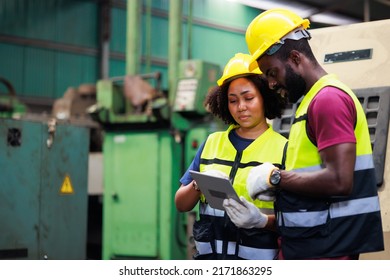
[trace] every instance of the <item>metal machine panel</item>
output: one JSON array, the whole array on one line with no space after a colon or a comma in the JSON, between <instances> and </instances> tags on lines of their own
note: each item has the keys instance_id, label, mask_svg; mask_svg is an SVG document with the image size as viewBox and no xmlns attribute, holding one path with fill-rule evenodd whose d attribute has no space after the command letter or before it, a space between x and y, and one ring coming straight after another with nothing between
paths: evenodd
<instances>
[{"instance_id":1,"label":"metal machine panel","mask_svg":"<svg viewBox=\"0 0 390 280\"><path fill-rule=\"evenodd\" d=\"M321 28L310 30L312 38L309 42L313 49L315 55L319 62L328 73L336 73L343 82L353 89L381 87L390 86L390 81L387 76L390 70L390 48L389 50L390 35L389 31L390 19L360 23L344 26L340 26ZM363 54L369 50L369 54L365 55Z\"/></svg>"},{"instance_id":2,"label":"metal machine panel","mask_svg":"<svg viewBox=\"0 0 390 280\"><path fill-rule=\"evenodd\" d=\"M209 114L204 106L205 99L210 89L216 86L217 79L220 75L221 70L219 65L214 64L200 60L182 60L179 65L179 72L175 86L172 104L172 116L171 121L173 126L178 130L187 131L194 127L195 122L198 124L206 122L211 122L204 119Z\"/></svg>"},{"instance_id":3,"label":"metal machine panel","mask_svg":"<svg viewBox=\"0 0 390 280\"><path fill-rule=\"evenodd\" d=\"M40 212L40 241L41 245L40 252L48 252L44 258L53 259L86 259L86 253L87 226L88 176L89 140L89 129L67 125L58 125L56 128L54 142L50 149L43 149L42 157L41 182L40 203L41 207Z\"/></svg>"},{"instance_id":4,"label":"metal machine panel","mask_svg":"<svg viewBox=\"0 0 390 280\"><path fill-rule=\"evenodd\" d=\"M355 91L361 103L366 114L367 121L370 134L370 138L373 150L373 156L378 186L382 186L384 179L384 174L386 154L386 148L388 133L388 129L390 110L390 87L380 87L382 88L359 89Z\"/></svg>"},{"instance_id":5,"label":"metal machine panel","mask_svg":"<svg viewBox=\"0 0 390 280\"><path fill-rule=\"evenodd\" d=\"M42 128L40 124L36 123L30 124L0 119L0 168L1 172L0 181L0 220L1 226L0 249L0 259L14 259L39 258L39 236L37 228L39 224L39 218L40 164L36 164L42 148ZM27 143L23 143L25 139L28 139Z\"/></svg>"},{"instance_id":6,"label":"metal machine panel","mask_svg":"<svg viewBox=\"0 0 390 280\"><path fill-rule=\"evenodd\" d=\"M49 132L47 123L41 122L20 120L0 119L0 223L2 227L2 233L0 237L0 259L86 259L87 202L87 191L89 132L87 128L56 124L53 141L48 147Z\"/></svg>"},{"instance_id":7,"label":"metal machine panel","mask_svg":"<svg viewBox=\"0 0 390 280\"><path fill-rule=\"evenodd\" d=\"M103 259L128 256L139 257L157 257L158 208L159 176L158 168L159 142L158 133L150 133L146 132L134 133L128 132L124 133L106 133L104 145L104 176L103 243Z\"/></svg>"},{"instance_id":8,"label":"metal machine panel","mask_svg":"<svg viewBox=\"0 0 390 280\"><path fill-rule=\"evenodd\" d=\"M210 89L215 85L216 80L220 73L220 66L199 60L184 60L179 63L180 69L173 110L177 112L195 112L199 114L205 114L206 110L203 104L205 97Z\"/></svg>"},{"instance_id":9,"label":"metal machine panel","mask_svg":"<svg viewBox=\"0 0 390 280\"><path fill-rule=\"evenodd\" d=\"M198 150L200 145L206 140L208 136L211 132L209 127L195 127L189 131L185 140L185 165L186 167L190 166L190 165L196 154Z\"/></svg>"},{"instance_id":10,"label":"metal machine panel","mask_svg":"<svg viewBox=\"0 0 390 280\"><path fill-rule=\"evenodd\" d=\"M103 235L103 259L185 259L185 233L181 218L174 205L174 195L179 183L179 179L182 174L181 166L182 150L181 145L175 145L173 138L168 129L144 130L135 129L126 131L106 131L103 149L104 153Z\"/></svg>"}]
</instances>

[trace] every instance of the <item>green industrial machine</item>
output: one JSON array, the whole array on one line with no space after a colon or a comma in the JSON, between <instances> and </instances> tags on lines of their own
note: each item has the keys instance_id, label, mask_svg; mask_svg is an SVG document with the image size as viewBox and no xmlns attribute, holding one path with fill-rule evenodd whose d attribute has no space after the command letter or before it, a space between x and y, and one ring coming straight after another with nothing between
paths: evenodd
<instances>
[{"instance_id":1,"label":"green industrial machine","mask_svg":"<svg viewBox=\"0 0 390 280\"><path fill-rule=\"evenodd\" d=\"M0 181L0 259L32 259L81 260L86 258L87 218L87 196L89 133L88 128L58 123L53 119L43 120L18 120L7 118L0 118L0 168L1 172Z\"/></svg>"},{"instance_id":2,"label":"green industrial machine","mask_svg":"<svg viewBox=\"0 0 390 280\"><path fill-rule=\"evenodd\" d=\"M16 96L15 90L13 86L9 81L2 77L0 77L0 118L19 118L24 115L27 111L27 107L21 102L19 100Z\"/></svg>"},{"instance_id":3,"label":"green industrial machine","mask_svg":"<svg viewBox=\"0 0 390 280\"><path fill-rule=\"evenodd\" d=\"M166 98L160 89L161 80L161 76L160 72L153 73L134 76L116 77L109 79L97 81L97 103L89 108L89 112L94 119L106 126L117 126L121 124L125 126L130 123L132 124L151 123L157 123L166 122L168 118L168 106ZM154 87L149 83L146 82L151 79L154 83Z\"/></svg>"},{"instance_id":4,"label":"green industrial machine","mask_svg":"<svg viewBox=\"0 0 390 280\"><path fill-rule=\"evenodd\" d=\"M199 144L203 142L208 134L218 127L203 107L203 101L210 87L216 85L216 80L220 73L219 66L196 60L180 61L180 73L176 85L176 89L168 102L168 96L159 90L159 74L152 74L100 80L97 85L97 104L89 109L92 116L104 126L103 154L104 186L103 200L102 259L188 259L187 215L177 212L174 203L174 195L180 184L179 180L195 154ZM156 86L150 87L145 84L150 77L154 78Z\"/></svg>"}]
</instances>

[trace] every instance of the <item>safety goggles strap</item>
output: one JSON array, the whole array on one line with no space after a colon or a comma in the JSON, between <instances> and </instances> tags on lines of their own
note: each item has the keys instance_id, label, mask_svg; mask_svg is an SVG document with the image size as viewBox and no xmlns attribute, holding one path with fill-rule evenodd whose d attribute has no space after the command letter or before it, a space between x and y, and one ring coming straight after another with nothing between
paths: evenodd
<instances>
[{"instance_id":1,"label":"safety goggles strap","mask_svg":"<svg viewBox=\"0 0 390 280\"><path fill-rule=\"evenodd\" d=\"M311 36L309 32L301 27L297 29L296 29L285 36L277 43L271 46L265 53L268 55L272 55L277 52L280 48L285 42L286 39L297 40L299 40L303 38L311 39Z\"/></svg>"},{"instance_id":2,"label":"safety goggles strap","mask_svg":"<svg viewBox=\"0 0 390 280\"><path fill-rule=\"evenodd\" d=\"M307 38L310 39L311 37L310 32L302 28L299 28L289 33L279 41L283 42L287 39L295 40L299 40L303 38Z\"/></svg>"}]
</instances>

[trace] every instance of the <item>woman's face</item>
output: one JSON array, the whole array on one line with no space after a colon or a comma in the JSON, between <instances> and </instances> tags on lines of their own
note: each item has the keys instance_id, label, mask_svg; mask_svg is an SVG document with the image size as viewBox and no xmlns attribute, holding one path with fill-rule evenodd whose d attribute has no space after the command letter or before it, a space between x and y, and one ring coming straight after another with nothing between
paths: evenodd
<instances>
[{"instance_id":1,"label":"woman's face","mask_svg":"<svg viewBox=\"0 0 390 280\"><path fill-rule=\"evenodd\" d=\"M256 127L261 124L265 122L264 109L264 104L262 96L259 91L257 87L249 80L244 77L233 80L230 84L227 92L228 96L228 107L231 114L237 123L243 128L251 129Z\"/></svg>"}]
</instances>

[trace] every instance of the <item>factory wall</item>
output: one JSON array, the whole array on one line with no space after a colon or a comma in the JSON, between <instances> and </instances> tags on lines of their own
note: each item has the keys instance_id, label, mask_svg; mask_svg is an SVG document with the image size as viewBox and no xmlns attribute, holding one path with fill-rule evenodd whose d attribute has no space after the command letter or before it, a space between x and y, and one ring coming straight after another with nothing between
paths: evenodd
<instances>
[{"instance_id":1,"label":"factory wall","mask_svg":"<svg viewBox=\"0 0 390 280\"><path fill-rule=\"evenodd\" d=\"M103 27L107 23L102 16L102 1L86 0L0 0L0 75L10 81L14 86L18 96L51 100L61 97L69 86L76 87L81 84L94 83L101 78L101 68L102 62L101 47ZM200 59L223 66L234 53L247 51L244 38L245 28L254 17L258 14L258 10L224 0L199 0L195 1L183 0L182 59ZM163 73L162 82L163 88L167 88L168 80L167 74L168 52L168 24L169 0L142 0L141 43L140 73L159 71ZM109 10L109 59L108 64L110 77L125 75L126 23L126 0L112 0ZM0 85L0 93L6 92ZM151 4L149 11L147 7L147 3Z\"/></svg>"}]
</instances>

